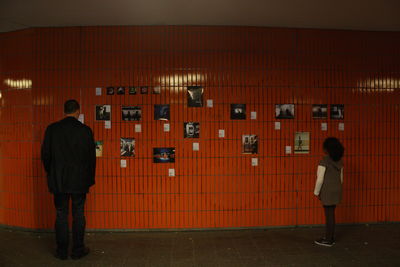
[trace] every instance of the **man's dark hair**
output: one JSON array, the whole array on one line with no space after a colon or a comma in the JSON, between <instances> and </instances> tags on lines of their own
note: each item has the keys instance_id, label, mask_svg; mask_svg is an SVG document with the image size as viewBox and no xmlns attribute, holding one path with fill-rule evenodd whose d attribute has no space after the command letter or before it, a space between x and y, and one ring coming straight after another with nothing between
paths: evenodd
<instances>
[{"instance_id":1,"label":"man's dark hair","mask_svg":"<svg viewBox=\"0 0 400 267\"><path fill-rule=\"evenodd\" d=\"M71 100L67 100L64 104L64 113L66 114L70 114L74 113L81 108L80 107L79 103L76 100L72 99Z\"/></svg>"},{"instance_id":2,"label":"man's dark hair","mask_svg":"<svg viewBox=\"0 0 400 267\"><path fill-rule=\"evenodd\" d=\"M328 154L332 160L336 162L340 160L343 156L344 152L344 148L343 146L337 138L333 137L330 137L326 138L323 144L323 148Z\"/></svg>"}]
</instances>

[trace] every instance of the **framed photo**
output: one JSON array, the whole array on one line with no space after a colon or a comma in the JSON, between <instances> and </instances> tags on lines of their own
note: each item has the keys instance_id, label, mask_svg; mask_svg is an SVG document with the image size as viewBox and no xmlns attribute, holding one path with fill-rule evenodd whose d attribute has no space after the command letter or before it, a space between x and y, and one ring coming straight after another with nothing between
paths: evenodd
<instances>
[{"instance_id":1,"label":"framed photo","mask_svg":"<svg viewBox=\"0 0 400 267\"><path fill-rule=\"evenodd\" d=\"M140 121L142 116L142 112L141 107L137 106L122 106L121 112L122 116L122 121Z\"/></svg>"},{"instance_id":2,"label":"framed photo","mask_svg":"<svg viewBox=\"0 0 400 267\"><path fill-rule=\"evenodd\" d=\"M123 86L117 88L117 94L120 95L124 95L125 93L125 87L121 87Z\"/></svg>"},{"instance_id":3,"label":"framed photo","mask_svg":"<svg viewBox=\"0 0 400 267\"><path fill-rule=\"evenodd\" d=\"M106 90L106 94L109 95L114 95L115 92L113 91L115 91L114 88L115 87L107 87Z\"/></svg>"},{"instance_id":4,"label":"framed photo","mask_svg":"<svg viewBox=\"0 0 400 267\"><path fill-rule=\"evenodd\" d=\"M276 103L275 108L276 119L294 119L295 113L295 108L294 104L277 104Z\"/></svg>"},{"instance_id":5,"label":"framed photo","mask_svg":"<svg viewBox=\"0 0 400 267\"><path fill-rule=\"evenodd\" d=\"M136 95L137 93L137 87L132 86L130 87L129 88L129 95Z\"/></svg>"},{"instance_id":6,"label":"framed photo","mask_svg":"<svg viewBox=\"0 0 400 267\"><path fill-rule=\"evenodd\" d=\"M295 138L294 153L297 154L305 154L309 153L310 149L310 133L308 132L296 132L295 134Z\"/></svg>"},{"instance_id":7,"label":"framed photo","mask_svg":"<svg viewBox=\"0 0 400 267\"><path fill-rule=\"evenodd\" d=\"M120 138L120 153L121 157L134 157L135 155L135 139L133 138Z\"/></svg>"},{"instance_id":8,"label":"framed photo","mask_svg":"<svg viewBox=\"0 0 400 267\"><path fill-rule=\"evenodd\" d=\"M96 121L107 121L111 120L111 105L96 105L95 110L95 117Z\"/></svg>"},{"instance_id":9,"label":"framed photo","mask_svg":"<svg viewBox=\"0 0 400 267\"><path fill-rule=\"evenodd\" d=\"M242 135L242 153L245 154L257 154L258 152L258 136L256 135Z\"/></svg>"},{"instance_id":10,"label":"framed photo","mask_svg":"<svg viewBox=\"0 0 400 267\"><path fill-rule=\"evenodd\" d=\"M184 125L184 138L199 138L200 130L200 126L199 122L185 122Z\"/></svg>"},{"instance_id":11,"label":"framed photo","mask_svg":"<svg viewBox=\"0 0 400 267\"><path fill-rule=\"evenodd\" d=\"M96 149L96 157L102 157L103 153L103 141L95 141Z\"/></svg>"},{"instance_id":12,"label":"framed photo","mask_svg":"<svg viewBox=\"0 0 400 267\"><path fill-rule=\"evenodd\" d=\"M159 86L154 86L153 89L153 94L160 94L161 92L161 87Z\"/></svg>"},{"instance_id":13,"label":"framed photo","mask_svg":"<svg viewBox=\"0 0 400 267\"><path fill-rule=\"evenodd\" d=\"M148 86L141 86L140 89L140 93L143 94L148 94Z\"/></svg>"},{"instance_id":14,"label":"framed photo","mask_svg":"<svg viewBox=\"0 0 400 267\"><path fill-rule=\"evenodd\" d=\"M245 120L246 118L246 104L231 104L231 107L230 118L234 120Z\"/></svg>"},{"instance_id":15,"label":"framed photo","mask_svg":"<svg viewBox=\"0 0 400 267\"><path fill-rule=\"evenodd\" d=\"M321 104L314 104L312 107L312 118L315 119L327 119L328 110L328 106L325 104L319 105Z\"/></svg>"},{"instance_id":16,"label":"framed photo","mask_svg":"<svg viewBox=\"0 0 400 267\"><path fill-rule=\"evenodd\" d=\"M343 120L344 118L344 105L342 104L332 104L331 106L330 115L331 119L339 120Z\"/></svg>"},{"instance_id":17,"label":"framed photo","mask_svg":"<svg viewBox=\"0 0 400 267\"><path fill-rule=\"evenodd\" d=\"M203 105L203 91L204 93L203 87L199 86L188 86L187 89L187 93L188 107L202 107Z\"/></svg>"},{"instance_id":18,"label":"framed photo","mask_svg":"<svg viewBox=\"0 0 400 267\"><path fill-rule=\"evenodd\" d=\"M153 148L153 162L156 163L174 163L175 161L175 148Z\"/></svg>"},{"instance_id":19,"label":"framed photo","mask_svg":"<svg viewBox=\"0 0 400 267\"><path fill-rule=\"evenodd\" d=\"M169 120L170 118L170 105L154 105L154 119L157 120Z\"/></svg>"}]
</instances>

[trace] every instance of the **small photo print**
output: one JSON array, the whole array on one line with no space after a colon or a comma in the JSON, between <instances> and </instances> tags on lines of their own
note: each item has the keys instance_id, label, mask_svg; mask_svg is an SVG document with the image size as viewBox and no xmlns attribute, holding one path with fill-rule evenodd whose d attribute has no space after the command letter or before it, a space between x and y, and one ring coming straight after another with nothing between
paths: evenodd
<instances>
[{"instance_id":1,"label":"small photo print","mask_svg":"<svg viewBox=\"0 0 400 267\"><path fill-rule=\"evenodd\" d=\"M120 153L121 157L134 157L135 155L135 139L133 138L120 138Z\"/></svg>"},{"instance_id":2,"label":"small photo print","mask_svg":"<svg viewBox=\"0 0 400 267\"><path fill-rule=\"evenodd\" d=\"M96 121L107 121L111 120L111 105L96 105L96 110L95 114L96 118Z\"/></svg>"},{"instance_id":3,"label":"small photo print","mask_svg":"<svg viewBox=\"0 0 400 267\"><path fill-rule=\"evenodd\" d=\"M202 107L203 105L203 94L204 90L203 87L199 86L188 86L187 89L187 93L188 107Z\"/></svg>"},{"instance_id":4,"label":"small photo print","mask_svg":"<svg viewBox=\"0 0 400 267\"><path fill-rule=\"evenodd\" d=\"M122 121L140 121L142 116L142 114L141 107L137 106L122 106Z\"/></svg>"},{"instance_id":5,"label":"small photo print","mask_svg":"<svg viewBox=\"0 0 400 267\"><path fill-rule=\"evenodd\" d=\"M153 162L156 163L174 163L175 161L175 148L153 148Z\"/></svg>"},{"instance_id":6,"label":"small photo print","mask_svg":"<svg viewBox=\"0 0 400 267\"><path fill-rule=\"evenodd\" d=\"M297 154L305 154L309 153L310 147L310 133L308 132L296 132L295 134L295 138L294 153Z\"/></svg>"},{"instance_id":7,"label":"small photo print","mask_svg":"<svg viewBox=\"0 0 400 267\"><path fill-rule=\"evenodd\" d=\"M344 119L344 105L342 104L334 104L332 105L331 106L331 110L330 115L331 119L342 120Z\"/></svg>"},{"instance_id":8,"label":"small photo print","mask_svg":"<svg viewBox=\"0 0 400 267\"><path fill-rule=\"evenodd\" d=\"M96 157L102 157L103 153L103 141L95 141L96 151Z\"/></svg>"},{"instance_id":9,"label":"small photo print","mask_svg":"<svg viewBox=\"0 0 400 267\"><path fill-rule=\"evenodd\" d=\"M323 105L315 104L312 107L312 118L315 119L326 119L328 115L328 106L324 104Z\"/></svg>"},{"instance_id":10,"label":"small photo print","mask_svg":"<svg viewBox=\"0 0 400 267\"><path fill-rule=\"evenodd\" d=\"M184 138L199 138L200 130L200 126L199 122L185 122L184 125Z\"/></svg>"},{"instance_id":11,"label":"small photo print","mask_svg":"<svg viewBox=\"0 0 400 267\"><path fill-rule=\"evenodd\" d=\"M230 115L231 119L238 120L242 120L246 119L246 104L231 104L231 110Z\"/></svg>"},{"instance_id":12,"label":"small photo print","mask_svg":"<svg viewBox=\"0 0 400 267\"><path fill-rule=\"evenodd\" d=\"M132 86L130 87L129 88L129 95L136 95L137 93L137 87Z\"/></svg>"},{"instance_id":13,"label":"small photo print","mask_svg":"<svg viewBox=\"0 0 400 267\"><path fill-rule=\"evenodd\" d=\"M140 93L143 94L148 94L148 86L141 86L140 89Z\"/></svg>"},{"instance_id":14,"label":"small photo print","mask_svg":"<svg viewBox=\"0 0 400 267\"><path fill-rule=\"evenodd\" d=\"M154 119L157 120L169 120L170 118L170 105L154 105Z\"/></svg>"},{"instance_id":15,"label":"small photo print","mask_svg":"<svg viewBox=\"0 0 400 267\"><path fill-rule=\"evenodd\" d=\"M258 152L258 136L256 135L242 135L242 153L245 154L257 154Z\"/></svg>"},{"instance_id":16,"label":"small photo print","mask_svg":"<svg viewBox=\"0 0 400 267\"><path fill-rule=\"evenodd\" d=\"M160 94L161 92L161 87L159 86L154 86L153 89L153 94Z\"/></svg>"},{"instance_id":17,"label":"small photo print","mask_svg":"<svg viewBox=\"0 0 400 267\"><path fill-rule=\"evenodd\" d=\"M275 108L276 119L294 119L295 110L294 109L294 104L277 104L276 103Z\"/></svg>"},{"instance_id":18,"label":"small photo print","mask_svg":"<svg viewBox=\"0 0 400 267\"><path fill-rule=\"evenodd\" d=\"M107 87L106 90L107 95L114 95L115 91L114 93L114 87Z\"/></svg>"},{"instance_id":19,"label":"small photo print","mask_svg":"<svg viewBox=\"0 0 400 267\"><path fill-rule=\"evenodd\" d=\"M120 95L124 95L125 93L125 87L118 87L117 90L117 94Z\"/></svg>"}]
</instances>

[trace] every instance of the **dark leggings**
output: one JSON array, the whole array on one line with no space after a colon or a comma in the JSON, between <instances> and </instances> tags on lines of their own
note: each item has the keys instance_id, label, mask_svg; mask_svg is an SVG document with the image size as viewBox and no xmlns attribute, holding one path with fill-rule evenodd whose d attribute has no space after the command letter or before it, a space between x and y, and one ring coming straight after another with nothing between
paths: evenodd
<instances>
[{"instance_id":1,"label":"dark leggings","mask_svg":"<svg viewBox=\"0 0 400 267\"><path fill-rule=\"evenodd\" d=\"M328 241L332 242L334 241L335 225L335 211L336 205L333 205L329 206L324 206L325 215L326 221L326 230L325 239Z\"/></svg>"}]
</instances>

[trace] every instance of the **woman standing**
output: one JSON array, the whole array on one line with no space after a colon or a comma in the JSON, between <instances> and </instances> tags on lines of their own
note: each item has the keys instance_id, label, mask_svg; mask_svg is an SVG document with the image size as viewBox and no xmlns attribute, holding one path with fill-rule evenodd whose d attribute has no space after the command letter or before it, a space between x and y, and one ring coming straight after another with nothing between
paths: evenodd
<instances>
[{"instance_id":1,"label":"woman standing","mask_svg":"<svg viewBox=\"0 0 400 267\"><path fill-rule=\"evenodd\" d=\"M320 200L324 208L326 223L326 230L325 237L315 241L316 244L330 247L334 245L335 217L335 211L336 205L340 203L342 196L343 170L343 164L342 159L344 152L344 147L337 138L329 137L323 142L323 149L326 154L320 162L317 171L317 178L315 186L314 193Z\"/></svg>"}]
</instances>

